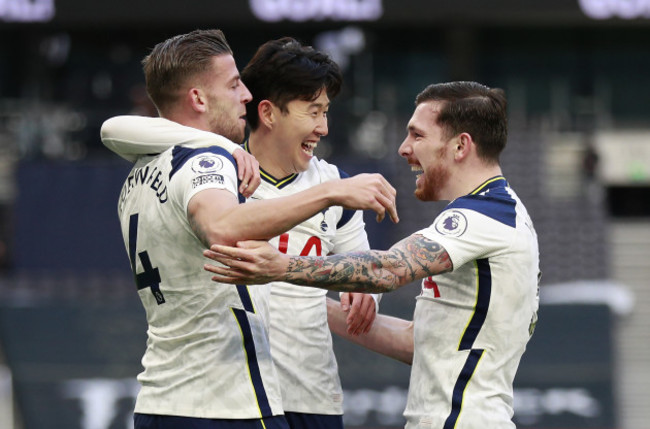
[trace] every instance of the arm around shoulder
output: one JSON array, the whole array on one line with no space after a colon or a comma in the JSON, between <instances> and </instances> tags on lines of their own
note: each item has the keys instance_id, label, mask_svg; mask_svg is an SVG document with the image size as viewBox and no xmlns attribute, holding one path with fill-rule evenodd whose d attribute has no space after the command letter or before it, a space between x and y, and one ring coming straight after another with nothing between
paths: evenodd
<instances>
[{"instance_id":1,"label":"arm around shoulder","mask_svg":"<svg viewBox=\"0 0 650 429\"><path fill-rule=\"evenodd\" d=\"M107 148L128 161L134 162L138 157L149 154L162 152L173 146L183 144L195 147L218 146L222 147L232 154L236 150L241 147L223 136L194 128L185 126L173 121L159 117L151 117L131 115L121 115L107 119L102 125L100 133L102 142Z\"/></svg>"}]
</instances>

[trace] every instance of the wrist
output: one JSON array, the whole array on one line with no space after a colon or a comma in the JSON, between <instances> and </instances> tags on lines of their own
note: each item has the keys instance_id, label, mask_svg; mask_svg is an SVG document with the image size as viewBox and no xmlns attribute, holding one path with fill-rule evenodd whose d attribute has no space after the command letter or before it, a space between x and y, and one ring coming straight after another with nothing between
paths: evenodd
<instances>
[{"instance_id":1,"label":"wrist","mask_svg":"<svg viewBox=\"0 0 650 429\"><path fill-rule=\"evenodd\" d=\"M342 205L341 200L340 193L338 192L341 180L334 180L318 185L322 188L318 190L318 195L324 199L325 207L328 207L336 205Z\"/></svg>"},{"instance_id":2,"label":"wrist","mask_svg":"<svg viewBox=\"0 0 650 429\"><path fill-rule=\"evenodd\" d=\"M242 150L243 152L243 148L239 145L235 143L224 137L218 140L220 140L218 145L220 146L232 155L238 150Z\"/></svg>"}]
</instances>

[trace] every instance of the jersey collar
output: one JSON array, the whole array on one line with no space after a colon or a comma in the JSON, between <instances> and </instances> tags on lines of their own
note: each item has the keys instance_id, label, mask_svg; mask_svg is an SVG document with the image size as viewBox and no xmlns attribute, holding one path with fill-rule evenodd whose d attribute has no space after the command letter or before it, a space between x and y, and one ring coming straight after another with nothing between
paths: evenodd
<instances>
[{"instance_id":1,"label":"jersey collar","mask_svg":"<svg viewBox=\"0 0 650 429\"><path fill-rule=\"evenodd\" d=\"M267 172L260 166L260 175L261 179L275 187L281 189L286 186L293 182L298 176L298 174L294 173L280 179L276 178ZM244 149L250 154L249 141L248 137L243 144Z\"/></svg>"},{"instance_id":2,"label":"jersey collar","mask_svg":"<svg viewBox=\"0 0 650 429\"><path fill-rule=\"evenodd\" d=\"M503 188L508 186L507 180L502 176L496 176L487 180L480 185L472 191L469 195L475 195L482 192L492 189L497 188Z\"/></svg>"}]
</instances>

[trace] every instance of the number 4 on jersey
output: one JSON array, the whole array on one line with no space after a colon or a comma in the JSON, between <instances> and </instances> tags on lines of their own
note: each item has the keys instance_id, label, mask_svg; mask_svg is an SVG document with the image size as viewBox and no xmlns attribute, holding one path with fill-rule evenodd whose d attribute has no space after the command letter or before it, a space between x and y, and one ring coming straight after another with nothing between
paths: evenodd
<instances>
[{"instance_id":1,"label":"number 4 on jersey","mask_svg":"<svg viewBox=\"0 0 650 429\"><path fill-rule=\"evenodd\" d=\"M135 280L138 290L144 289L149 287L156 300L158 306L166 302L160 288L161 279L158 268L153 268L147 251L139 252L138 256L144 270L142 273L136 273L136 254L137 244L138 222L138 214L133 214L130 216L129 231L129 253L130 261Z\"/></svg>"}]
</instances>

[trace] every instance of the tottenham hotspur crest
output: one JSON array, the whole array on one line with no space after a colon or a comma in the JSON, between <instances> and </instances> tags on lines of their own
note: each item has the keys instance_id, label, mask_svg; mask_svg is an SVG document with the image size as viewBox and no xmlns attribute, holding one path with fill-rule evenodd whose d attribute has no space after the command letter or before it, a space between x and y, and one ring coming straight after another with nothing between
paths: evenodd
<instances>
[{"instance_id":1,"label":"tottenham hotspur crest","mask_svg":"<svg viewBox=\"0 0 650 429\"><path fill-rule=\"evenodd\" d=\"M320 224L321 231L326 232L328 228L328 225L326 221L326 213L328 209L325 209L321 211L322 216L323 214L323 219Z\"/></svg>"},{"instance_id":2,"label":"tottenham hotspur crest","mask_svg":"<svg viewBox=\"0 0 650 429\"><path fill-rule=\"evenodd\" d=\"M462 212L455 210L448 210L443 212L436 222L435 227L436 231L443 235L459 237L466 231L467 225L467 220Z\"/></svg>"}]
</instances>

